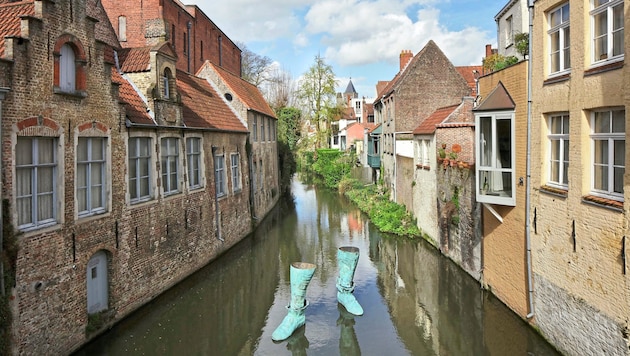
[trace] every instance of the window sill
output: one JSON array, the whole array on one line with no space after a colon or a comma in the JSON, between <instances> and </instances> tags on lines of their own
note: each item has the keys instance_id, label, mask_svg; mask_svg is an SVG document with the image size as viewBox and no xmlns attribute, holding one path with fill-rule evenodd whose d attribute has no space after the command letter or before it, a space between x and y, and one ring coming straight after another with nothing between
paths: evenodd
<instances>
[{"instance_id":1,"label":"window sill","mask_svg":"<svg viewBox=\"0 0 630 356\"><path fill-rule=\"evenodd\" d=\"M582 202L593 205L613 210L620 212L623 212L623 202L619 201L592 195L587 195L582 197Z\"/></svg>"},{"instance_id":2,"label":"window sill","mask_svg":"<svg viewBox=\"0 0 630 356\"><path fill-rule=\"evenodd\" d=\"M566 73L564 74L555 76L551 77L551 76L543 82L543 86L546 85L562 82L569 80L571 77L571 73Z\"/></svg>"},{"instance_id":3,"label":"window sill","mask_svg":"<svg viewBox=\"0 0 630 356\"><path fill-rule=\"evenodd\" d=\"M53 87L53 93L69 97L73 97L77 98L82 99L87 97L87 92L83 90L79 90L72 92L67 92L62 90L58 87Z\"/></svg>"},{"instance_id":4,"label":"window sill","mask_svg":"<svg viewBox=\"0 0 630 356\"><path fill-rule=\"evenodd\" d=\"M623 68L624 64L624 62L623 57L622 59L614 61L615 62L606 62L603 64L594 66L584 72L584 77L597 74L605 72L619 69Z\"/></svg>"},{"instance_id":5,"label":"window sill","mask_svg":"<svg viewBox=\"0 0 630 356\"><path fill-rule=\"evenodd\" d=\"M540 187L540 191L547 194L557 196L557 197L566 198L568 195L568 190L554 187L546 185Z\"/></svg>"}]
</instances>

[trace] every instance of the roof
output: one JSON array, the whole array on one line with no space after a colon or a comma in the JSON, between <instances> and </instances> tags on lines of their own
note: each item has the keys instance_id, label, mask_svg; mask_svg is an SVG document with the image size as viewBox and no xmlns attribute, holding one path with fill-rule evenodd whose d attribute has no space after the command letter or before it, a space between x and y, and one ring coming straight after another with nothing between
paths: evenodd
<instances>
[{"instance_id":1,"label":"roof","mask_svg":"<svg viewBox=\"0 0 630 356\"><path fill-rule=\"evenodd\" d=\"M236 96L247 106L249 110L253 110L273 118L277 118L274 112L266 101L257 87L243 79L239 76L232 73L221 67L217 66L206 60L207 65L211 66L227 86L232 90L232 94Z\"/></svg>"},{"instance_id":2,"label":"roof","mask_svg":"<svg viewBox=\"0 0 630 356\"><path fill-rule=\"evenodd\" d=\"M234 112L230 108L223 98L216 93L207 80L193 76L179 69L176 76L177 88L178 92L181 96L183 107L183 118L184 124L188 127L205 128L209 128L228 131L247 132L247 128L242 123Z\"/></svg>"},{"instance_id":3,"label":"roof","mask_svg":"<svg viewBox=\"0 0 630 356\"><path fill-rule=\"evenodd\" d=\"M441 123L461 105L459 103L458 105L454 105L437 109L429 116L424 120L421 123L418 127L414 129L413 133L414 135L423 134L433 134L436 129L436 125Z\"/></svg>"},{"instance_id":4,"label":"roof","mask_svg":"<svg viewBox=\"0 0 630 356\"><path fill-rule=\"evenodd\" d=\"M471 90L472 96L477 96L476 90L477 91L475 76L475 70L480 76L483 71L483 66L456 66L455 68L462 76L466 81Z\"/></svg>"},{"instance_id":5,"label":"roof","mask_svg":"<svg viewBox=\"0 0 630 356\"><path fill-rule=\"evenodd\" d=\"M488 95L473 111L488 111L509 110L513 110L516 106L514 102L501 81L499 81L497 85Z\"/></svg>"},{"instance_id":6,"label":"roof","mask_svg":"<svg viewBox=\"0 0 630 356\"><path fill-rule=\"evenodd\" d=\"M351 80L352 79L350 79L346 89L344 93L345 94L354 93L352 94L357 93L353 84Z\"/></svg>"},{"instance_id":7,"label":"roof","mask_svg":"<svg viewBox=\"0 0 630 356\"><path fill-rule=\"evenodd\" d=\"M128 120L135 124L150 125L157 125L153 119L148 113L148 108L144 100L143 100L135 89L116 69L112 68L112 82L119 84L119 100L126 105L126 116Z\"/></svg>"},{"instance_id":8,"label":"roof","mask_svg":"<svg viewBox=\"0 0 630 356\"><path fill-rule=\"evenodd\" d=\"M34 6L33 1L25 1L23 2L5 3L0 5L0 58L4 57L5 51L5 37L20 36L21 34L21 21L20 16L27 15L34 15Z\"/></svg>"},{"instance_id":9,"label":"roof","mask_svg":"<svg viewBox=\"0 0 630 356\"><path fill-rule=\"evenodd\" d=\"M388 85L389 83L389 81L378 81L376 87L377 96L380 96L381 94Z\"/></svg>"},{"instance_id":10,"label":"roof","mask_svg":"<svg viewBox=\"0 0 630 356\"><path fill-rule=\"evenodd\" d=\"M140 47L138 48L127 48L123 49L118 52L119 62L121 70L126 73L131 73L149 71L151 68L151 63L150 54L153 47Z\"/></svg>"}]
</instances>

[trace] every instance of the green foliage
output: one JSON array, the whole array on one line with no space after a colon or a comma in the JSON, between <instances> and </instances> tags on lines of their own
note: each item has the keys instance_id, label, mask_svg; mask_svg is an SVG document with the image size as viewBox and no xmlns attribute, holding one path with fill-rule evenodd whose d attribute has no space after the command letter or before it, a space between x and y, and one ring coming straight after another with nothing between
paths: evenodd
<instances>
[{"instance_id":1,"label":"green foliage","mask_svg":"<svg viewBox=\"0 0 630 356\"><path fill-rule=\"evenodd\" d=\"M291 151L295 150L297 146L297 143L300 138L301 130L300 132L301 112L299 109L292 107L283 107L278 110L276 114L278 118L278 140L286 143Z\"/></svg>"},{"instance_id":2,"label":"green foliage","mask_svg":"<svg viewBox=\"0 0 630 356\"><path fill-rule=\"evenodd\" d=\"M351 155L345 155L343 152L336 149L320 149L316 151L317 155L317 158L312 166L312 171L322 178L325 186L332 189L338 189L339 184L343 178L349 176L353 162L354 162Z\"/></svg>"},{"instance_id":3,"label":"green foliage","mask_svg":"<svg viewBox=\"0 0 630 356\"><path fill-rule=\"evenodd\" d=\"M373 185L363 186L359 185L355 185L353 189L346 192L345 195L353 202L358 205L359 209L367 213L371 221L377 226L380 231L413 238L422 236L412 215L401 205L389 200L388 195L381 192L377 186Z\"/></svg>"},{"instance_id":4,"label":"green foliage","mask_svg":"<svg viewBox=\"0 0 630 356\"><path fill-rule=\"evenodd\" d=\"M527 33L518 33L514 35L514 39L515 47L518 53L520 53L523 57L523 58L528 55L529 47L529 34Z\"/></svg>"},{"instance_id":5,"label":"green foliage","mask_svg":"<svg viewBox=\"0 0 630 356\"><path fill-rule=\"evenodd\" d=\"M90 337L89 336L103 328L110 318L107 310L88 315L88 322L85 329L86 336Z\"/></svg>"},{"instance_id":6,"label":"green foliage","mask_svg":"<svg viewBox=\"0 0 630 356\"><path fill-rule=\"evenodd\" d=\"M519 62L518 58L514 56L510 56L506 57L500 54L494 54L490 56L483 59L483 66L486 71L497 71L503 69Z\"/></svg>"}]
</instances>

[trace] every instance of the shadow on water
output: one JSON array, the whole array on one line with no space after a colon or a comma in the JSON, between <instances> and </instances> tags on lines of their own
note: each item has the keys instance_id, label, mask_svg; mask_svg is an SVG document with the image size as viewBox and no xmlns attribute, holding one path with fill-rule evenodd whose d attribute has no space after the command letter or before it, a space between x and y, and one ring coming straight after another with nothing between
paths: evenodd
<instances>
[{"instance_id":1,"label":"shadow on water","mask_svg":"<svg viewBox=\"0 0 630 356\"><path fill-rule=\"evenodd\" d=\"M77 355L389 355L556 355L555 350L521 320L495 298L480 289L477 282L423 241L412 241L381 234L356 207L338 194L295 180L292 186L294 198L280 204L255 232L218 259L157 298L78 351ZM310 305L306 311L306 324L285 341L277 343L271 340L271 334L286 314L285 307L290 297L289 264L295 261L315 262L317 269L306 292ZM348 245L359 247L361 254L355 277L355 295L365 310L364 316L353 316L336 302L337 248Z\"/></svg>"}]
</instances>

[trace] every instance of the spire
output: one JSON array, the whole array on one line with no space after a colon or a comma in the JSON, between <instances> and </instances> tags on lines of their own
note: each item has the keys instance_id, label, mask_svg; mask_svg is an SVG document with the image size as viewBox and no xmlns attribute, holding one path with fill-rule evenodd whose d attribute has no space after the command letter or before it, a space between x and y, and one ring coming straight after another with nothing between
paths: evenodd
<instances>
[{"instance_id":1,"label":"spire","mask_svg":"<svg viewBox=\"0 0 630 356\"><path fill-rule=\"evenodd\" d=\"M356 94L358 95L350 78L349 82L345 91L344 94Z\"/></svg>"}]
</instances>

